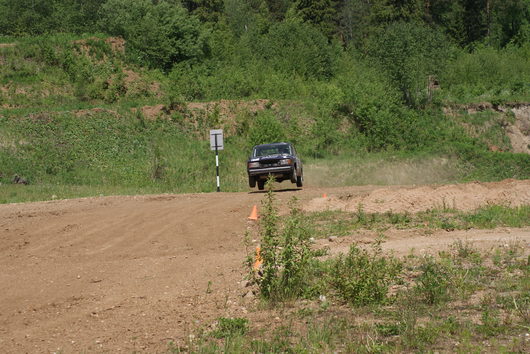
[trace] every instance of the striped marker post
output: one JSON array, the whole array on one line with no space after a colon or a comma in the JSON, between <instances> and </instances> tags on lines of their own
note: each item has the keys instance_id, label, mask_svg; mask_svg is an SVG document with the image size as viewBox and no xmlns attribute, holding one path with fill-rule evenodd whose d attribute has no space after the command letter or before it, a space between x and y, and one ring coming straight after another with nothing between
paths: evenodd
<instances>
[{"instance_id":1,"label":"striped marker post","mask_svg":"<svg viewBox=\"0 0 530 354\"><path fill-rule=\"evenodd\" d=\"M223 130L221 129L213 129L215 130L210 130L210 144L211 150L215 150L216 158L216 176L217 192L220 192L220 188L219 165L219 150L223 150L224 148L223 135Z\"/></svg>"}]
</instances>

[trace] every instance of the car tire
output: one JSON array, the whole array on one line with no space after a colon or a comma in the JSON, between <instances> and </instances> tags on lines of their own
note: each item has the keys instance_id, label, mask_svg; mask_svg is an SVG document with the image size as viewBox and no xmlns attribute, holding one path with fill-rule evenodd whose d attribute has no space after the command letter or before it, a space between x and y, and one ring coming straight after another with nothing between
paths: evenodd
<instances>
[{"instance_id":1,"label":"car tire","mask_svg":"<svg viewBox=\"0 0 530 354\"><path fill-rule=\"evenodd\" d=\"M296 183L297 181L297 174L296 167L295 167L292 172L292 174L290 180L292 183Z\"/></svg>"},{"instance_id":2,"label":"car tire","mask_svg":"<svg viewBox=\"0 0 530 354\"><path fill-rule=\"evenodd\" d=\"M265 181L261 180L258 180L257 182L258 186L258 190L264 190L265 186Z\"/></svg>"},{"instance_id":3,"label":"car tire","mask_svg":"<svg viewBox=\"0 0 530 354\"><path fill-rule=\"evenodd\" d=\"M299 176L297 176L296 185L298 187L302 187L303 185L303 174Z\"/></svg>"},{"instance_id":4,"label":"car tire","mask_svg":"<svg viewBox=\"0 0 530 354\"><path fill-rule=\"evenodd\" d=\"M249 176L249 184L250 188L255 188L256 184L256 179L253 177Z\"/></svg>"}]
</instances>

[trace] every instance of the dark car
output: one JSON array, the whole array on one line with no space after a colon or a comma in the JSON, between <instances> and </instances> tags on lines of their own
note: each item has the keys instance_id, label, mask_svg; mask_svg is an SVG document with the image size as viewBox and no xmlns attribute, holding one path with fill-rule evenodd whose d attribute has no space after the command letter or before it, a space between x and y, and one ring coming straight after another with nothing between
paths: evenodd
<instances>
[{"instance_id":1,"label":"dark car","mask_svg":"<svg viewBox=\"0 0 530 354\"><path fill-rule=\"evenodd\" d=\"M250 157L247 164L247 168L249 179L249 185L252 189L257 185L259 190L263 190L267 179L269 175L273 175L278 183L289 179L292 183L296 183L297 187L302 187L303 183L303 168L302 163L298 156L292 144L282 142L280 143L264 144L254 146Z\"/></svg>"}]
</instances>

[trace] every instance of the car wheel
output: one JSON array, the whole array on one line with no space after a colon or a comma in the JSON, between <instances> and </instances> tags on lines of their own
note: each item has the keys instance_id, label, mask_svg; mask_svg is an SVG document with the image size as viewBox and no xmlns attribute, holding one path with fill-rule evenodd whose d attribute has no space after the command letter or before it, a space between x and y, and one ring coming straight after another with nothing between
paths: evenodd
<instances>
[{"instance_id":1,"label":"car wheel","mask_svg":"<svg viewBox=\"0 0 530 354\"><path fill-rule=\"evenodd\" d=\"M254 177L250 177L249 175L249 184L250 188L254 188L256 185L256 179Z\"/></svg>"},{"instance_id":2,"label":"car wheel","mask_svg":"<svg viewBox=\"0 0 530 354\"><path fill-rule=\"evenodd\" d=\"M296 183L297 181L297 175L296 166L293 170L291 177L291 179L290 179L292 183Z\"/></svg>"},{"instance_id":3,"label":"car wheel","mask_svg":"<svg viewBox=\"0 0 530 354\"><path fill-rule=\"evenodd\" d=\"M297 187L302 187L303 185L303 174L299 176L297 176L297 178L296 183Z\"/></svg>"},{"instance_id":4,"label":"car wheel","mask_svg":"<svg viewBox=\"0 0 530 354\"><path fill-rule=\"evenodd\" d=\"M258 186L258 190L264 190L265 186L265 181L261 180L257 181Z\"/></svg>"}]
</instances>

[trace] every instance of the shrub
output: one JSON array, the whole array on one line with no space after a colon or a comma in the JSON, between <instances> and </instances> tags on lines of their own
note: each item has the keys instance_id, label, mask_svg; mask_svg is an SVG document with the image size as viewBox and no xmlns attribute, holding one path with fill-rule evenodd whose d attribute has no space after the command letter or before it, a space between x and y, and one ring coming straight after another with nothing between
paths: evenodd
<instances>
[{"instance_id":1,"label":"shrub","mask_svg":"<svg viewBox=\"0 0 530 354\"><path fill-rule=\"evenodd\" d=\"M438 304L449 299L449 273L441 263L437 262L431 257L424 258L420 268L421 273L417 280L417 283L415 289L426 304Z\"/></svg>"},{"instance_id":2,"label":"shrub","mask_svg":"<svg viewBox=\"0 0 530 354\"><path fill-rule=\"evenodd\" d=\"M272 177L268 182L268 191L263 203L262 218L260 222L260 232L262 240L261 253L263 260L262 276L258 281L261 295L268 300L277 301L299 297L305 290L309 280L305 277L308 273L309 264L313 256L310 246L310 232L301 212L296 203L296 198L290 202L290 214L286 219L284 225L280 225L277 210L274 204L274 196L272 190Z\"/></svg>"},{"instance_id":3,"label":"shrub","mask_svg":"<svg viewBox=\"0 0 530 354\"><path fill-rule=\"evenodd\" d=\"M272 25L268 32L262 36L252 34L246 39L258 59L264 60L267 64L279 71L290 74L295 73L306 78L328 79L332 77L335 71L340 50L337 46L330 44L325 36L317 29L306 23L301 23L293 21L285 21Z\"/></svg>"},{"instance_id":4,"label":"shrub","mask_svg":"<svg viewBox=\"0 0 530 354\"><path fill-rule=\"evenodd\" d=\"M283 127L276 117L273 112L269 112L265 111L258 114L255 120L252 124L249 130L249 143L253 145L276 142L280 142L285 139L285 135Z\"/></svg>"},{"instance_id":5,"label":"shrub","mask_svg":"<svg viewBox=\"0 0 530 354\"><path fill-rule=\"evenodd\" d=\"M192 16L180 5L171 4L167 1L153 2L149 0L109 0L102 7L99 25L103 31L112 35L121 36L127 40L127 48L131 58L142 64L147 64L152 67L169 70L174 63L202 57L205 51L205 33L202 29L199 20Z\"/></svg>"},{"instance_id":6,"label":"shrub","mask_svg":"<svg viewBox=\"0 0 530 354\"><path fill-rule=\"evenodd\" d=\"M368 46L368 53L374 63L383 69L389 76L394 85L401 92L403 100L410 106L417 107L425 104L427 99L426 94L427 80L429 75L438 75L444 67L445 62L451 54L451 50L446 39L443 34L427 26L417 23L395 22L380 31L370 39Z\"/></svg>"},{"instance_id":7,"label":"shrub","mask_svg":"<svg viewBox=\"0 0 530 354\"><path fill-rule=\"evenodd\" d=\"M218 319L218 326L216 330L212 332L212 336L219 339L224 338L228 338L239 335L243 335L247 333L248 329L248 319L242 318L226 318L222 317Z\"/></svg>"},{"instance_id":8,"label":"shrub","mask_svg":"<svg viewBox=\"0 0 530 354\"><path fill-rule=\"evenodd\" d=\"M341 298L354 306L362 306L375 303L381 303L387 299L388 286L397 281L402 265L398 260L391 256L384 256L378 243L371 252L360 248L355 245L351 246L349 252L346 256L340 256L335 262L331 272L331 284Z\"/></svg>"},{"instance_id":9,"label":"shrub","mask_svg":"<svg viewBox=\"0 0 530 354\"><path fill-rule=\"evenodd\" d=\"M367 137L369 148L373 150L382 149L407 149L412 150L422 146L431 144L440 138L439 124L436 115L414 110L406 107L402 104L399 93L381 73L352 57L344 59L341 65L343 71L338 75L337 84L344 94L343 103L336 109L337 113L346 116L362 134Z\"/></svg>"},{"instance_id":10,"label":"shrub","mask_svg":"<svg viewBox=\"0 0 530 354\"><path fill-rule=\"evenodd\" d=\"M530 79L530 70L528 64L530 56L530 45L527 44L521 47L512 46L499 50L484 46L479 46L471 53L463 51L459 52L457 57L449 63L440 76L440 81L443 95L450 101L466 103L476 101L482 102L487 101L501 103L510 100L527 100L530 90L528 83Z\"/></svg>"}]
</instances>

